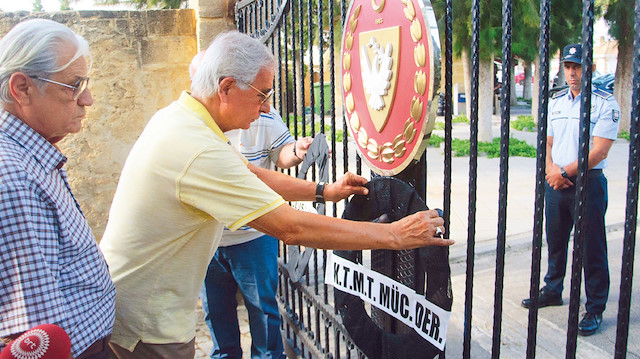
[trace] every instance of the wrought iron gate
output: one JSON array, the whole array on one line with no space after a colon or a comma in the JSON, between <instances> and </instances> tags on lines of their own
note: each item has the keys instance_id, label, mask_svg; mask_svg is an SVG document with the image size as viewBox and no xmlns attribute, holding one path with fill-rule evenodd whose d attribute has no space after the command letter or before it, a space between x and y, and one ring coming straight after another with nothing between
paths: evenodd
<instances>
[{"instance_id":1,"label":"wrought iron gate","mask_svg":"<svg viewBox=\"0 0 640 359\"><path fill-rule=\"evenodd\" d=\"M276 74L274 106L278 109L296 137L326 133L331 143L330 177L334 182L339 173L353 170L360 175L363 171L361 159L349 143L347 128L340 99L336 99L336 50L349 4L344 0L243 0L236 3L236 18L238 29L260 39L272 49L280 64ZM307 274L301 281L291 281L290 272L301 256L298 251L283 247L280 253L280 279L279 288L280 306L287 343L301 357L326 358L364 357L351 339L332 305L332 289L322 282L327 251L316 251L311 257ZM636 1L635 12L633 88L623 260L615 349L615 358L626 358L638 207L638 177L640 170L640 138L638 119L640 107L640 2ZM473 0L471 7L471 92L467 97L471 102L470 122L469 195L463 357L471 358L471 337L475 252L476 205L478 146L478 104L480 36L480 0ZM549 87L549 34L550 0L540 0L540 47L538 133L535 208L530 292L536 297L539 289L544 198L547 114ZM496 242L495 290L491 357L500 358L504 270L506 242L507 188L509 166L510 72L504 70L500 100L501 134L498 238ZM444 225L449 228L451 193L452 129L452 69L453 39L452 32L453 0L444 0L444 103L445 132L444 180ZM581 206L578 206L574 245L574 256L572 270L566 357L576 357L578 314L582 267L581 248L585 229ZM584 0L583 5L583 44L588 60L583 66L589 79L593 45L594 0ZM512 1L504 0L502 10L502 69L511 69ZM576 197L584 203L587 165L589 121L581 121L581 156ZM529 311L526 358L535 358L538 311L534 308ZM425 197L425 157L413 167L413 173L405 177ZM329 215L338 216L343 209L335 204L327 209ZM383 318L378 322L390 331L395 329ZM587 80L584 99L589 99L591 81ZM308 178L316 180L315 169ZM396 267L395 262L388 262L387 266Z\"/></svg>"}]
</instances>

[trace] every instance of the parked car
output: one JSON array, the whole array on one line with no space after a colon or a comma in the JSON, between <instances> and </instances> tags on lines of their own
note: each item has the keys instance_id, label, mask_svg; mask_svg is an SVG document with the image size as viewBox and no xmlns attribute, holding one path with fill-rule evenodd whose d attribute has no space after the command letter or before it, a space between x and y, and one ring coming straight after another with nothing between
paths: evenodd
<instances>
[{"instance_id":1,"label":"parked car","mask_svg":"<svg viewBox=\"0 0 640 359\"><path fill-rule=\"evenodd\" d=\"M524 79L525 75L523 71L522 73L516 75L515 78L515 82L522 86L524 83ZM534 83L534 79L532 75L531 80L532 84Z\"/></svg>"},{"instance_id":2,"label":"parked car","mask_svg":"<svg viewBox=\"0 0 640 359\"><path fill-rule=\"evenodd\" d=\"M592 85L610 93L613 93L614 82L615 78L615 74L608 74L602 75L597 71L593 73L592 80ZM554 79L554 87L549 90L549 95L550 97L557 92L569 87L568 85L560 86L556 86L555 84L557 81L557 75Z\"/></svg>"},{"instance_id":3,"label":"parked car","mask_svg":"<svg viewBox=\"0 0 640 359\"><path fill-rule=\"evenodd\" d=\"M553 79L552 86L554 88L559 85L558 82L558 74L557 72ZM592 80L603 75L598 71L597 70L592 73ZM563 86L566 85L566 80L563 85Z\"/></svg>"},{"instance_id":4,"label":"parked car","mask_svg":"<svg viewBox=\"0 0 640 359\"><path fill-rule=\"evenodd\" d=\"M556 93L565 89L569 87L568 85L563 85L565 86L557 86L550 89L549 90L549 98L550 98Z\"/></svg>"},{"instance_id":5,"label":"parked car","mask_svg":"<svg viewBox=\"0 0 640 359\"><path fill-rule=\"evenodd\" d=\"M596 87L612 94L613 93L615 78L615 74L611 73L610 74L606 74L601 76L595 77L592 80L592 85Z\"/></svg>"}]
</instances>

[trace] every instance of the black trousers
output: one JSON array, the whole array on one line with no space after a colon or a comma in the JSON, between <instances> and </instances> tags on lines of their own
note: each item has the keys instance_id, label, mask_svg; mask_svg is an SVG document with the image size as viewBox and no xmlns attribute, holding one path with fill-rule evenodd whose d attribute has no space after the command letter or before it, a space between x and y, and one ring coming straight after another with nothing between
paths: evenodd
<instances>
[{"instance_id":1,"label":"black trousers","mask_svg":"<svg viewBox=\"0 0 640 359\"><path fill-rule=\"evenodd\" d=\"M608 265L605 223L605 215L608 201L607 186L607 181L601 170L592 170L588 172L587 187L587 195L585 217L586 223L585 240L583 246L583 261L585 289L587 300L585 306L588 313L599 314L604 311L607 302L610 282ZM574 224L575 186L556 191L547 184L545 199L546 231L549 257L548 258L548 270L544 280L546 284L546 289L561 295L562 293L567 261L567 250L571 231ZM576 177L570 178L575 184Z\"/></svg>"}]
</instances>

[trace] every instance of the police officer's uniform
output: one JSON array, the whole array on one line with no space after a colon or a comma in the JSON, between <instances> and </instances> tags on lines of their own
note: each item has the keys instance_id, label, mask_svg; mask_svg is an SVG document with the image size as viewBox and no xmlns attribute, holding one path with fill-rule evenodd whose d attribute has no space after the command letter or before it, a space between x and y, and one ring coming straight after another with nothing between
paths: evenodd
<instances>
[{"instance_id":1,"label":"police officer's uniform","mask_svg":"<svg viewBox=\"0 0 640 359\"><path fill-rule=\"evenodd\" d=\"M609 291L609 276L605 227L605 214L607 207L607 181L601 170L607 166L606 158L590 170L587 176L587 195L585 217L586 225L583 262L585 275L586 311L592 314L600 314L604 311ZM546 284L544 289L561 296L567 261L567 247L574 221L575 186L560 190L555 190L546 183L546 231L549 255L548 262L548 271L544 279ZM553 138L551 153L553 162L561 168L577 160L579 150L581 93L574 98L569 88L555 94L549 104L548 119L549 123L547 135ZM593 148L593 136L614 140L617 136L620 113L619 106L612 95L600 89L592 88L590 124L590 148ZM578 47L577 55L575 49L570 55L581 57L581 52ZM568 178L575 184L576 176ZM565 49L565 61L569 57Z\"/></svg>"}]
</instances>

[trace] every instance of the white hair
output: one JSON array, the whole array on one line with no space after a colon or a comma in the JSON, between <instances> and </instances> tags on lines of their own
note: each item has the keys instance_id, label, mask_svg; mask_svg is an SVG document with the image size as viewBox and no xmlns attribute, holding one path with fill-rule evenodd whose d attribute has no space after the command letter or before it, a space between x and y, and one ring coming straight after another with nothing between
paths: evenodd
<instances>
[{"instance_id":1,"label":"white hair","mask_svg":"<svg viewBox=\"0 0 640 359\"><path fill-rule=\"evenodd\" d=\"M276 60L267 47L258 40L236 31L230 31L217 36L206 51L192 82L191 90L205 97L211 97L217 92L220 81L227 77L234 78L239 84L238 86L244 89L248 88L247 84L254 82L259 71L264 68L275 70Z\"/></svg>"},{"instance_id":2,"label":"white hair","mask_svg":"<svg viewBox=\"0 0 640 359\"><path fill-rule=\"evenodd\" d=\"M88 43L84 38L62 24L46 19L32 19L21 22L11 29L0 41L0 103L12 103L9 87L9 80L12 74L20 71L28 76L38 76L46 78L65 69L80 57L87 57L90 64L91 59ZM75 54L69 61L63 64L59 64L60 59L64 54L64 50L68 49L68 44L75 48ZM40 84L41 88L47 84Z\"/></svg>"}]
</instances>

